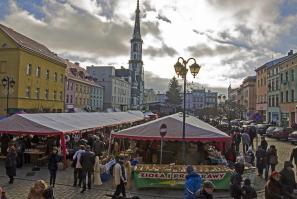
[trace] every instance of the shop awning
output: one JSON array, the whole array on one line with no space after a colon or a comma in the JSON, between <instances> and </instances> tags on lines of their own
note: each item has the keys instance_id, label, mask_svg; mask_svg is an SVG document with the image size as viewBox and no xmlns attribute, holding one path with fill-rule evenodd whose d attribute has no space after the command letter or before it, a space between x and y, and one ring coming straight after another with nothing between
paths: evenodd
<instances>
[{"instance_id":1,"label":"shop awning","mask_svg":"<svg viewBox=\"0 0 297 199\"><path fill-rule=\"evenodd\" d=\"M0 121L0 133L15 134L24 134L26 133L42 135L53 135L63 133L69 133L85 131L106 127L113 126L140 121L144 119L144 115L139 111L130 111L128 112L102 113L97 112L93 113L81 112L83 113L49 113L27 114L16 114L10 117L4 119Z\"/></svg>"},{"instance_id":2,"label":"shop awning","mask_svg":"<svg viewBox=\"0 0 297 199\"><path fill-rule=\"evenodd\" d=\"M119 138L125 138L133 140L161 140L160 131L160 127L163 123L167 125L167 133L163 140L174 141L183 141L182 132L183 122L183 118L181 113L177 113L172 115L160 118L146 123L123 130L112 134L112 137ZM227 134L195 117L186 115L185 136L185 141L190 142L200 142L206 141L204 142L217 141L230 141L231 137L227 135Z\"/></svg>"}]
</instances>

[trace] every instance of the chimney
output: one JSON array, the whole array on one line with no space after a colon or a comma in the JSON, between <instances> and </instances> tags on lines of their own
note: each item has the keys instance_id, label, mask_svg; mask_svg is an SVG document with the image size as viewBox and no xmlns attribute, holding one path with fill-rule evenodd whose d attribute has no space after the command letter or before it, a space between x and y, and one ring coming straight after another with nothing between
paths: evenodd
<instances>
[{"instance_id":1,"label":"chimney","mask_svg":"<svg viewBox=\"0 0 297 199\"><path fill-rule=\"evenodd\" d=\"M293 50L291 50L288 52L288 56L293 55Z\"/></svg>"},{"instance_id":2,"label":"chimney","mask_svg":"<svg viewBox=\"0 0 297 199\"><path fill-rule=\"evenodd\" d=\"M80 65L79 62L75 62L75 65L78 66Z\"/></svg>"}]
</instances>

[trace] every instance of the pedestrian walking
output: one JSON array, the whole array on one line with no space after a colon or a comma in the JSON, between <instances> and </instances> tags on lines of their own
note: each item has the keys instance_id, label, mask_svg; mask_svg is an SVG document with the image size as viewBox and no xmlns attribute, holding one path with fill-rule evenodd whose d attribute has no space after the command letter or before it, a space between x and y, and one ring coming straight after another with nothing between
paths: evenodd
<instances>
[{"instance_id":1,"label":"pedestrian walking","mask_svg":"<svg viewBox=\"0 0 297 199\"><path fill-rule=\"evenodd\" d=\"M268 145L268 144L265 138L265 136L262 136L261 139L260 145L266 152Z\"/></svg>"},{"instance_id":2,"label":"pedestrian walking","mask_svg":"<svg viewBox=\"0 0 297 199\"><path fill-rule=\"evenodd\" d=\"M255 190L251 185L251 183L250 179L245 179L244 181L244 185L242 187L242 199L252 199L257 198L257 194Z\"/></svg>"},{"instance_id":3,"label":"pedestrian walking","mask_svg":"<svg viewBox=\"0 0 297 199\"><path fill-rule=\"evenodd\" d=\"M238 154L240 147L241 139L241 135L239 130L238 127L237 128L234 134L235 148L235 149Z\"/></svg>"},{"instance_id":4,"label":"pedestrian walking","mask_svg":"<svg viewBox=\"0 0 297 199\"><path fill-rule=\"evenodd\" d=\"M265 178L267 181L268 177L270 168L272 173L274 170L275 172L275 168L278 163L278 159L277 150L275 146L276 145L271 145L267 151L267 162L265 172Z\"/></svg>"},{"instance_id":5,"label":"pedestrian walking","mask_svg":"<svg viewBox=\"0 0 297 199\"><path fill-rule=\"evenodd\" d=\"M1 186L0 189L0 199L7 199L5 192Z\"/></svg>"},{"instance_id":6,"label":"pedestrian walking","mask_svg":"<svg viewBox=\"0 0 297 199\"><path fill-rule=\"evenodd\" d=\"M58 161L59 163L61 159L59 155L58 154L58 148L56 147L54 147L53 150L50 155L48 161L48 167L50 175L50 186L56 187L55 186L56 179L56 175L58 168Z\"/></svg>"},{"instance_id":7,"label":"pedestrian walking","mask_svg":"<svg viewBox=\"0 0 297 199\"><path fill-rule=\"evenodd\" d=\"M81 154L80 161L80 163L82 167L82 174L83 188L81 192L82 193L84 193L86 190L86 178L88 178L88 189L91 189L91 178L94 171L95 157L94 153L89 150L91 150L90 146L87 146L85 152Z\"/></svg>"},{"instance_id":8,"label":"pedestrian walking","mask_svg":"<svg viewBox=\"0 0 297 199\"><path fill-rule=\"evenodd\" d=\"M256 152L256 165L258 172L258 176L263 177L263 171L266 167L267 161L266 151L260 146L259 146L257 151Z\"/></svg>"},{"instance_id":9,"label":"pedestrian walking","mask_svg":"<svg viewBox=\"0 0 297 199\"><path fill-rule=\"evenodd\" d=\"M101 166L102 166L99 159L99 156L96 156L95 158L94 173L94 185L102 185L101 176Z\"/></svg>"},{"instance_id":10,"label":"pedestrian walking","mask_svg":"<svg viewBox=\"0 0 297 199\"><path fill-rule=\"evenodd\" d=\"M230 147L227 151L225 157L226 155L226 161L227 159L228 163L232 165L235 164L236 160L236 153L237 153L235 149L235 145L232 143Z\"/></svg>"},{"instance_id":11,"label":"pedestrian walking","mask_svg":"<svg viewBox=\"0 0 297 199\"><path fill-rule=\"evenodd\" d=\"M114 181L116 188L116 190L113 195L116 197L119 197L121 193L123 197L126 197L126 193L125 186L127 183L127 178L124 166L124 161L123 157L119 157L116 164L114 166L113 170Z\"/></svg>"},{"instance_id":12,"label":"pedestrian walking","mask_svg":"<svg viewBox=\"0 0 297 199\"><path fill-rule=\"evenodd\" d=\"M18 140L17 138L16 144L17 160L17 168L21 168L23 165L24 160L25 144L23 137L21 136Z\"/></svg>"},{"instance_id":13,"label":"pedestrian walking","mask_svg":"<svg viewBox=\"0 0 297 199\"><path fill-rule=\"evenodd\" d=\"M200 191L202 182L202 179L200 175L195 172L193 167L191 165L186 168L187 175L186 177L185 188L184 195L184 199L194 199L196 198L196 194Z\"/></svg>"},{"instance_id":14,"label":"pedestrian walking","mask_svg":"<svg viewBox=\"0 0 297 199\"><path fill-rule=\"evenodd\" d=\"M235 166L235 171L232 175L230 181L230 196L235 199L241 199L242 194L241 190L242 174L243 173L242 168L242 164L240 163L236 163Z\"/></svg>"},{"instance_id":15,"label":"pedestrian walking","mask_svg":"<svg viewBox=\"0 0 297 199\"><path fill-rule=\"evenodd\" d=\"M254 166L255 156L255 155L251 146L250 146L247 152L246 157L246 162L251 165Z\"/></svg>"},{"instance_id":16,"label":"pedestrian walking","mask_svg":"<svg viewBox=\"0 0 297 199\"><path fill-rule=\"evenodd\" d=\"M254 146L253 141L255 137L256 139L257 135L257 130L255 126L249 126L249 127L247 132L250 137L250 144L248 145L252 146L252 147L254 150Z\"/></svg>"},{"instance_id":17,"label":"pedestrian walking","mask_svg":"<svg viewBox=\"0 0 297 199\"><path fill-rule=\"evenodd\" d=\"M296 187L295 174L293 168L294 168L291 162L289 161L285 161L284 163L284 167L280 172L280 182L284 189L284 192L288 194L289 195L293 194L293 192Z\"/></svg>"},{"instance_id":18,"label":"pedestrian walking","mask_svg":"<svg viewBox=\"0 0 297 199\"><path fill-rule=\"evenodd\" d=\"M283 199L284 197L284 196L280 182L280 175L277 171L273 171L275 172L272 172L265 186L265 199Z\"/></svg>"},{"instance_id":19,"label":"pedestrian walking","mask_svg":"<svg viewBox=\"0 0 297 199\"><path fill-rule=\"evenodd\" d=\"M74 187L77 186L77 180L78 182L78 186L81 187L82 179L82 167L80 162L81 154L85 152L85 147L84 145L80 145L79 150L74 154L73 159L72 165L74 168L74 181L73 185Z\"/></svg>"},{"instance_id":20,"label":"pedestrian walking","mask_svg":"<svg viewBox=\"0 0 297 199\"><path fill-rule=\"evenodd\" d=\"M203 183L203 187L202 190L201 190L196 198L201 199L213 199L213 195L212 194L215 188L214 184L210 181L206 181Z\"/></svg>"},{"instance_id":21,"label":"pedestrian walking","mask_svg":"<svg viewBox=\"0 0 297 199\"><path fill-rule=\"evenodd\" d=\"M13 184L14 180L14 176L16 176L17 157L16 150L14 146L10 146L8 150L8 153L6 159L5 165L6 169L6 173L10 180L9 179L9 184Z\"/></svg>"},{"instance_id":22,"label":"pedestrian walking","mask_svg":"<svg viewBox=\"0 0 297 199\"><path fill-rule=\"evenodd\" d=\"M125 161L125 165L124 163L127 179L127 183L126 188L127 190L131 190L132 184L132 168L131 164L129 160Z\"/></svg>"},{"instance_id":23,"label":"pedestrian walking","mask_svg":"<svg viewBox=\"0 0 297 199\"><path fill-rule=\"evenodd\" d=\"M245 154L247 152L248 148L250 145L250 140L251 142L250 136L245 130L243 134L242 133L242 138L243 150L243 154Z\"/></svg>"},{"instance_id":24,"label":"pedestrian walking","mask_svg":"<svg viewBox=\"0 0 297 199\"><path fill-rule=\"evenodd\" d=\"M294 148L291 153L290 160L291 164L293 161L293 159L296 167L296 175L297 173L297 146L295 147Z\"/></svg>"},{"instance_id":25,"label":"pedestrian walking","mask_svg":"<svg viewBox=\"0 0 297 199\"><path fill-rule=\"evenodd\" d=\"M37 180L31 188L29 193L27 199L44 199L44 195L43 197L44 192L48 187L48 186L45 181L41 180Z\"/></svg>"}]
</instances>

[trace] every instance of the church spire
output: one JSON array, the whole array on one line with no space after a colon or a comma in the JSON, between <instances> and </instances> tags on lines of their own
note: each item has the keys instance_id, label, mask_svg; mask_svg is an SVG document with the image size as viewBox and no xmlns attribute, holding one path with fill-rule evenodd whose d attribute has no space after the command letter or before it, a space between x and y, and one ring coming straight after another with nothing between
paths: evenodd
<instances>
[{"instance_id":1,"label":"church spire","mask_svg":"<svg viewBox=\"0 0 297 199\"><path fill-rule=\"evenodd\" d=\"M135 13L136 13L135 18L135 24L134 29L133 38L139 38L137 39L141 38L140 29L140 15L139 4L139 0L137 0L137 7Z\"/></svg>"}]
</instances>

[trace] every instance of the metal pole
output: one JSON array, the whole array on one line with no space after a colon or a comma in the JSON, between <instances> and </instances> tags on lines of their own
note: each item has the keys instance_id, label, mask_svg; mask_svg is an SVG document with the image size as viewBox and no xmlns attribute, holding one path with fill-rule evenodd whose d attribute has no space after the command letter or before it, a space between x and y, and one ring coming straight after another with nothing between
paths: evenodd
<instances>
[{"instance_id":1,"label":"metal pole","mask_svg":"<svg viewBox=\"0 0 297 199\"><path fill-rule=\"evenodd\" d=\"M160 164L162 164L163 150L163 136L161 136L161 144L160 157Z\"/></svg>"},{"instance_id":2,"label":"metal pole","mask_svg":"<svg viewBox=\"0 0 297 199\"><path fill-rule=\"evenodd\" d=\"M7 99L6 111L6 115L8 118L9 114L8 109L9 104L8 100L9 102L9 93L10 83L10 79L7 75L8 84L7 82L7 97L6 95Z\"/></svg>"},{"instance_id":3,"label":"metal pole","mask_svg":"<svg viewBox=\"0 0 297 199\"><path fill-rule=\"evenodd\" d=\"M184 75L184 100L183 115L183 142L182 146L183 154L182 153L183 157L183 164L186 164L186 157L184 156L186 156L185 152L186 154L185 138L185 128L186 112L186 72ZM186 65L183 66L186 67Z\"/></svg>"}]
</instances>

